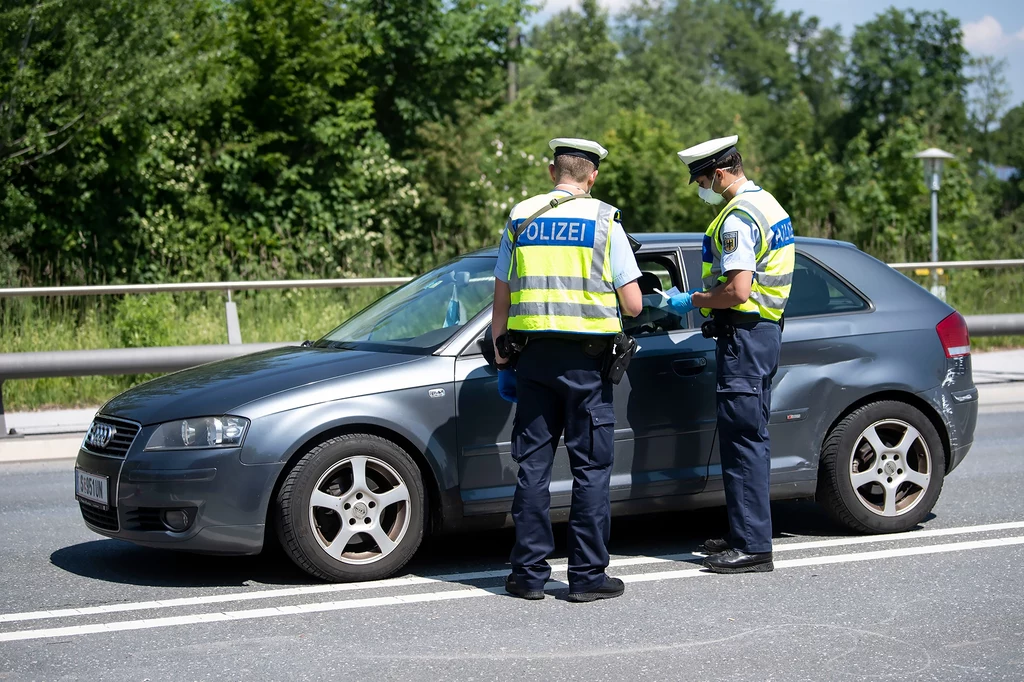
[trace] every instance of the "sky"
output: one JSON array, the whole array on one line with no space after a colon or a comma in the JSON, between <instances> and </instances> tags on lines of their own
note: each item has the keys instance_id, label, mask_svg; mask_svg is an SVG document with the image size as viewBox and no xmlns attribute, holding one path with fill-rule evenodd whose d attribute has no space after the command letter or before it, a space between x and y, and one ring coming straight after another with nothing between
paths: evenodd
<instances>
[{"instance_id":1,"label":"sky","mask_svg":"<svg viewBox=\"0 0 1024 682\"><path fill-rule=\"evenodd\" d=\"M789 12L801 11L806 15L817 15L825 26L839 25L848 38L855 27L865 23L890 6L921 11L945 10L949 15L960 19L964 33L964 45L973 56L991 55L1007 61L1006 77L1012 91L1010 107L1024 102L1024 0L978 0L971 2L955 0L776 0L777 9ZM542 20L565 7L578 7L578 0L547 0L545 7L534 20ZM632 4L632 0L600 0L602 5L614 13Z\"/></svg>"}]
</instances>

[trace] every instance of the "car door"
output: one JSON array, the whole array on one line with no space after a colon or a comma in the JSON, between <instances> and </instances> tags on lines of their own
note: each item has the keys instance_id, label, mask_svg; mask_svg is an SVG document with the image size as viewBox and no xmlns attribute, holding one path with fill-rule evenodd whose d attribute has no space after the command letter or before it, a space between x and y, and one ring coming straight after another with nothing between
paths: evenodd
<instances>
[{"instance_id":1,"label":"car door","mask_svg":"<svg viewBox=\"0 0 1024 682\"><path fill-rule=\"evenodd\" d=\"M482 346L491 342L482 335L456 359L455 370L456 403L459 450L459 481L464 515L510 512L518 468L511 456L511 440L515 406L503 400L497 393L497 372L483 355ZM629 496L630 457L631 449L629 428L623 426L621 416L617 417L612 500L625 499ZM572 478L564 443L560 441L554 461L550 488L552 508L569 506L571 500Z\"/></svg>"},{"instance_id":2,"label":"car door","mask_svg":"<svg viewBox=\"0 0 1024 682\"><path fill-rule=\"evenodd\" d=\"M644 312L636 319L626 319L626 328L641 345L621 383L615 387L616 435L611 497L615 501L700 492L705 484L715 427L714 342L702 337L691 316L682 320L659 305L661 298L653 289L687 288L675 246L639 252L637 259L643 273L640 283L645 296ZM481 351L487 342L482 336L462 352L454 365L458 422L460 487L465 515L508 512L515 487L517 467L511 458L511 436L514 408L497 394L497 373ZM572 478L563 444L559 444L552 472L552 507L570 505Z\"/></svg>"},{"instance_id":3,"label":"car door","mask_svg":"<svg viewBox=\"0 0 1024 682\"><path fill-rule=\"evenodd\" d=\"M713 341L702 337L692 315L680 318L665 307L655 288L665 291L674 286L683 291L696 286L692 278L684 279L679 249L643 249L636 255L642 274L639 282L644 299L644 310L638 318L626 320L625 328L637 341L640 347L615 395L617 426L628 428L629 438L623 440L624 452L616 457L629 458L630 498L638 499L700 492L704 487L715 434L715 362Z\"/></svg>"}]
</instances>

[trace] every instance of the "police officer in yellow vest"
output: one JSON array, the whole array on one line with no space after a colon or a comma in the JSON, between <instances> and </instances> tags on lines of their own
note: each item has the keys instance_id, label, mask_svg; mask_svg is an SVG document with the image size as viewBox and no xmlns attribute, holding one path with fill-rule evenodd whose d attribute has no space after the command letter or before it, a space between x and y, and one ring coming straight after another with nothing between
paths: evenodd
<instances>
[{"instance_id":1,"label":"police officer in yellow vest","mask_svg":"<svg viewBox=\"0 0 1024 682\"><path fill-rule=\"evenodd\" d=\"M514 370L509 367L503 341L496 342L500 394L517 405L512 437L512 458L520 465L512 512L517 537L510 559L513 568L504 585L508 593L528 599L541 599L551 570L546 560L555 547L549 515L550 501L549 487L554 454L563 434L574 480L568 534L569 601L587 602L622 595L623 581L606 575L610 518L609 488L614 444L614 414L611 383L603 371L612 338L622 330L621 314L637 316L643 307L637 280L641 275L615 207L588 196L607 151L594 141L560 137L549 142L554 154L549 170L555 188L550 192L527 199L512 208L501 242L496 270L492 333L497 341L514 336L521 348Z\"/></svg>"},{"instance_id":2,"label":"police officer in yellow vest","mask_svg":"<svg viewBox=\"0 0 1024 682\"><path fill-rule=\"evenodd\" d=\"M769 483L770 473L769 423L772 382L779 365L783 317L791 287L795 255L793 230L790 217L772 195L745 178L741 156L736 147L737 135L705 142L677 153L688 167L691 183L698 182L701 199L712 205L725 204L703 238L703 290L676 295L667 304L681 315L696 307L713 319L705 325L717 340L717 426L729 525L729 537L707 540L703 545L708 554L703 566L718 573L764 572L773 570Z\"/></svg>"}]
</instances>

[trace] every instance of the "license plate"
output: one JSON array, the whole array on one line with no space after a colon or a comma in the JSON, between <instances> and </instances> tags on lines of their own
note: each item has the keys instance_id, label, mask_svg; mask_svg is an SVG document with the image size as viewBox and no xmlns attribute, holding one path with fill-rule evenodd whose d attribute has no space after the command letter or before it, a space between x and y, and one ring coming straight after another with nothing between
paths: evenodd
<instances>
[{"instance_id":1,"label":"license plate","mask_svg":"<svg viewBox=\"0 0 1024 682\"><path fill-rule=\"evenodd\" d=\"M79 469L76 469L76 497L81 500L100 506L107 510L108 507L108 478L87 473Z\"/></svg>"}]
</instances>

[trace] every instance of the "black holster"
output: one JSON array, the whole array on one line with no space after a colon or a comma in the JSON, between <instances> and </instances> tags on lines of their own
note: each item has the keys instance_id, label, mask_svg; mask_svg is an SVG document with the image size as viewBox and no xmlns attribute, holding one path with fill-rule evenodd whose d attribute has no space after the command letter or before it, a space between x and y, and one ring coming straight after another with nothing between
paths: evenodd
<instances>
[{"instance_id":1,"label":"black holster","mask_svg":"<svg viewBox=\"0 0 1024 682\"><path fill-rule=\"evenodd\" d=\"M616 385L620 383L637 349L637 343L634 338L622 332L618 332L607 346L605 358L602 370L602 376Z\"/></svg>"},{"instance_id":2,"label":"black holster","mask_svg":"<svg viewBox=\"0 0 1024 682\"><path fill-rule=\"evenodd\" d=\"M499 356L495 361L499 366L500 369L514 369L527 340L525 336L518 332L513 331L509 331L496 338L495 343ZM498 363L502 359L506 359L506 363Z\"/></svg>"},{"instance_id":3,"label":"black holster","mask_svg":"<svg viewBox=\"0 0 1024 682\"><path fill-rule=\"evenodd\" d=\"M735 335L735 325L712 318L704 322L701 327L701 333L704 338L728 338Z\"/></svg>"}]
</instances>

